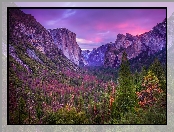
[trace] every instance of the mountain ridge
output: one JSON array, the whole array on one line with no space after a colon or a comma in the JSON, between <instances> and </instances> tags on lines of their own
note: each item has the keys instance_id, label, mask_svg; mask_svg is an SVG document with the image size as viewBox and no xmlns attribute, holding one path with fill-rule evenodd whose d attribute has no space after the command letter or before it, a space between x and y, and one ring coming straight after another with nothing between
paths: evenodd
<instances>
[{"instance_id":1,"label":"mountain ridge","mask_svg":"<svg viewBox=\"0 0 174 132\"><path fill-rule=\"evenodd\" d=\"M60 55L64 56L78 66L75 67L82 66L97 66L114 67L118 67L121 61L122 52L125 51L128 55L128 60L136 57L141 53L148 50L148 56L162 50L162 48L166 47L166 19L159 23L155 26L148 32L142 33L144 34L134 36L128 33L126 35L118 34L115 42L108 43L90 51L81 50L81 49L76 41L76 34L69 30L65 28L49 29L45 29L31 14L26 14L20 10L14 9L10 11L10 19L11 23L10 28L10 38L13 43L18 43L16 39L12 39L16 37L23 43L31 43L37 49L51 59L56 60ZM30 55L35 53L34 51L27 49L27 54L31 57L36 57L36 55Z\"/></svg>"},{"instance_id":2,"label":"mountain ridge","mask_svg":"<svg viewBox=\"0 0 174 132\"><path fill-rule=\"evenodd\" d=\"M11 9L9 12L9 24L10 22L9 29L9 44L11 47L20 48L23 52L22 54L29 56L33 59L37 57L41 58L35 53L37 52L41 52L38 54L41 54L51 61L51 62L55 63L55 67L61 67L67 69L71 69L77 71L78 67L78 65L74 63L66 57L62 50L57 47L54 42L51 35L48 30L47 30L38 22L37 22L35 18L30 15L23 13L21 10L17 9ZM11 55L13 51L13 56L14 58L19 60L19 59L15 50L11 50L9 50L9 54ZM67 62L65 63L63 65L63 62ZM16 55L17 58L15 58Z\"/></svg>"},{"instance_id":3,"label":"mountain ridge","mask_svg":"<svg viewBox=\"0 0 174 132\"><path fill-rule=\"evenodd\" d=\"M123 50L128 54L128 59L131 59L136 57L141 53L148 50L148 55L154 54L154 53L159 51L166 47L166 17L161 23L157 23L156 27L155 25L149 32L142 33L144 34L134 36L128 33L125 34L127 35L119 34L118 34L115 42L113 43L109 43L105 45L104 46L105 48L107 52L103 52L104 60L97 62L101 65L100 66L107 66L116 67L120 64ZM88 57L85 61L88 66L98 66L100 65L93 64L89 62L94 61ZM101 50L99 49L103 46L101 46L96 49L90 52L91 53L96 53L92 55L94 56L97 56L97 52ZM99 56L99 59L100 61L101 56ZM98 60L97 57L95 57L96 59L94 60ZM84 52L86 51L81 51Z\"/></svg>"},{"instance_id":4,"label":"mountain ridge","mask_svg":"<svg viewBox=\"0 0 174 132\"><path fill-rule=\"evenodd\" d=\"M91 51L82 51L77 44L75 34L66 29L54 29L50 31L46 29L30 15L27 15L17 9L13 9L9 11L8 49L8 82L8 124L125 124L129 123L146 124L166 124L166 106L165 93L158 97L156 95L166 90L165 83L165 77L163 73L163 69L160 64L153 66L152 70L160 71L158 76L144 70L139 70L136 74L134 70L144 68L142 67L151 65L155 57L159 57L165 65L166 51L163 47L161 51L155 52L146 44L142 44L139 48L144 50L136 58L130 59L138 48L131 42L135 39L130 34L126 34L128 39L123 43L126 38L124 35L119 35L118 41L121 45L119 46L114 43L109 43ZM125 53L125 62L121 62L123 67L119 68L120 61L119 58L121 54L125 50L127 50L129 61L128 61ZM98 68L90 66L92 65L98 65ZM157 85L162 85L162 91ZM153 52L153 55L147 55ZM85 61L89 58L91 61ZM99 66L105 64L102 68ZM133 105L129 104L134 101ZM118 109L121 105L122 109ZM154 108L154 112L150 111ZM135 117L134 121L131 117ZM128 68L133 69L133 72ZM84 66L90 64L88 67ZM128 121L124 122L126 118ZM159 114L161 118L159 120ZM119 85L124 83L124 85Z\"/></svg>"}]
</instances>

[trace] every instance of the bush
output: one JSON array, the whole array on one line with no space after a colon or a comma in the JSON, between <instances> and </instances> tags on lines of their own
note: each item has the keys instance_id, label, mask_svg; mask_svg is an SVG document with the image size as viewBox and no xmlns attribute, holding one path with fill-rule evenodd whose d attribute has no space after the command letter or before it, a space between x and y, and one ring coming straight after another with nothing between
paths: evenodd
<instances>
[{"instance_id":1,"label":"bush","mask_svg":"<svg viewBox=\"0 0 174 132\"><path fill-rule=\"evenodd\" d=\"M150 71L149 71L147 75L148 76L145 76L143 80L142 85L143 86L145 90L140 91L142 92L137 92L137 94L139 101L139 105L142 107L150 106L154 105L155 101L156 103L159 97L158 96L162 93L164 92L159 88L158 84L159 86L159 81L157 77Z\"/></svg>"},{"instance_id":2,"label":"bush","mask_svg":"<svg viewBox=\"0 0 174 132\"><path fill-rule=\"evenodd\" d=\"M46 116L44 120L46 121L46 124L88 124L88 120L85 114L86 113L82 111L78 112L77 111L75 107L71 107L67 105L63 108L62 108L55 112L48 113L48 114L47 118Z\"/></svg>"}]
</instances>

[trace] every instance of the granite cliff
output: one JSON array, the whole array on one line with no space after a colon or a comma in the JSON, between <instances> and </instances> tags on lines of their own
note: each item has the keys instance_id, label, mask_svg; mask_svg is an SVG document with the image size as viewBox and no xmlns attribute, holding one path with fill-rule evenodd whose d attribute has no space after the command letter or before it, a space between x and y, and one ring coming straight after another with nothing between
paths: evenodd
<instances>
[{"instance_id":1,"label":"granite cliff","mask_svg":"<svg viewBox=\"0 0 174 132\"><path fill-rule=\"evenodd\" d=\"M118 34L114 43L109 43L101 46L91 51L82 51L76 41L76 34L65 28L50 29L46 29L38 22L36 20L33 16L24 13L20 10L16 9L11 9L9 13L9 23L10 21L9 32L10 41L9 45L11 46L10 49L14 49L11 43L15 44L22 43L26 45L29 43L31 44L38 50L49 58L60 63L62 63L60 56L67 60L67 68L69 64L74 67L83 66L95 66L116 67L120 64L123 51L126 51L129 60L135 58L144 52L147 52L147 55L150 56L157 52L161 51L161 50L166 48L166 19L159 23L155 26L148 32L142 33L144 34L134 36L128 33L126 35ZM28 49L27 48L26 53L27 55L41 63L41 59L37 56L34 50ZM14 50L10 50L10 53L14 57L19 58L15 55ZM169 23L173 23L173 15L169 19ZM171 28L168 33L172 35L173 29ZM173 39L169 39L172 41L173 43Z\"/></svg>"},{"instance_id":2,"label":"granite cliff","mask_svg":"<svg viewBox=\"0 0 174 132\"><path fill-rule=\"evenodd\" d=\"M88 54L89 57L88 58L84 58L85 62L86 65L91 66L95 66L116 67L120 64L123 51L125 51L127 54L128 59L132 59L140 55L140 53L147 52L147 55L150 56L166 48L166 23L166 19L164 19L161 23L157 23L156 27L155 25L149 32L142 33L144 34L134 36L128 33L125 34L127 35L119 34L118 34L115 42L104 45L93 50L89 53Z\"/></svg>"},{"instance_id":3,"label":"granite cliff","mask_svg":"<svg viewBox=\"0 0 174 132\"><path fill-rule=\"evenodd\" d=\"M65 28L56 28L58 29L48 30L50 33L54 41L54 43L58 48L62 50L64 55L73 62L78 65L79 65L80 57L80 50L81 50L79 46L76 41L76 34L72 32Z\"/></svg>"},{"instance_id":4,"label":"granite cliff","mask_svg":"<svg viewBox=\"0 0 174 132\"><path fill-rule=\"evenodd\" d=\"M29 14L24 14L21 10L17 9L12 9L10 10L9 11L9 54L13 56L20 64L26 67L27 67L27 65L23 63L15 49L15 47L23 47L24 53L31 58L41 63L42 63L41 59L37 54L35 50L37 50L42 54L51 59L51 61L55 63L56 67L70 69L77 70L78 68L80 55L81 51L76 41L76 35L72 32L66 29L62 29L62 28L59 29L47 30L38 22L37 22L35 18ZM56 34L56 36L53 35Z\"/></svg>"}]
</instances>

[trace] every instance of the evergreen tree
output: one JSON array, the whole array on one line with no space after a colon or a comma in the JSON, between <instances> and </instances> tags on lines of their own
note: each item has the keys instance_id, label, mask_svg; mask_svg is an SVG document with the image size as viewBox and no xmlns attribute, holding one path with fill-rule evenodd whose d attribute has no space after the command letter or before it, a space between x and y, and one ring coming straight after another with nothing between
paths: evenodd
<instances>
[{"instance_id":1,"label":"evergreen tree","mask_svg":"<svg viewBox=\"0 0 174 132\"><path fill-rule=\"evenodd\" d=\"M18 111L18 118L19 124L23 124L25 119L26 119L28 115L27 116L26 103L23 97L21 97L19 98Z\"/></svg>"},{"instance_id":2,"label":"evergreen tree","mask_svg":"<svg viewBox=\"0 0 174 132\"><path fill-rule=\"evenodd\" d=\"M130 69L130 66L129 61L128 61L126 52L123 52L121 66L120 65L119 76L119 87L117 96L116 101L118 108L119 106L120 113L121 111L124 115L124 113L129 111L130 110L131 110L135 103L135 90L133 88L133 81Z\"/></svg>"},{"instance_id":3,"label":"evergreen tree","mask_svg":"<svg viewBox=\"0 0 174 132\"><path fill-rule=\"evenodd\" d=\"M149 68L150 72L151 70L159 80L159 83L162 90L166 91L166 78L165 71L159 60L156 58L152 64Z\"/></svg>"},{"instance_id":4,"label":"evergreen tree","mask_svg":"<svg viewBox=\"0 0 174 132\"><path fill-rule=\"evenodd\" d=\"M138 73L137 70L134 75L135 76L134 79L134 84L136 88L136 92L138 92L142 90L143 89L142 84L142 82L145 75L146 77L146 68L144 66L141 68L141 72Z\"/></svg>"}]
</instances>

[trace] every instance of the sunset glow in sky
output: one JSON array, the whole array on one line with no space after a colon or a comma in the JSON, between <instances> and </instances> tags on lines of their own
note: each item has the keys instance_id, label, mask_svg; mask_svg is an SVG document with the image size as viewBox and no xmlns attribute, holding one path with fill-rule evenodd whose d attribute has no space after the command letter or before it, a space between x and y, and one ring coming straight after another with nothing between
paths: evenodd
<instances>
[{"instance_id":1,"label":"sunset glow in sky","mask_svg":"<svg viewBox=\"0 0 174 132\"><path fill-rule=\"evenodd\" d=\"M129 33L133 35L137 35L141 34L150 30L158 23L162 22L166 17L166 10L164 9L22 9L26 14L30 14L35 17L37 21L43 25L46 29L50 29L61 28L61 27L66 28L75 33L76 33L76 40L79 45L82 49L87 49L91 50L107 43L111 42L115 42L118 33L124 34Z\"/></svg>"}]
</instances>

